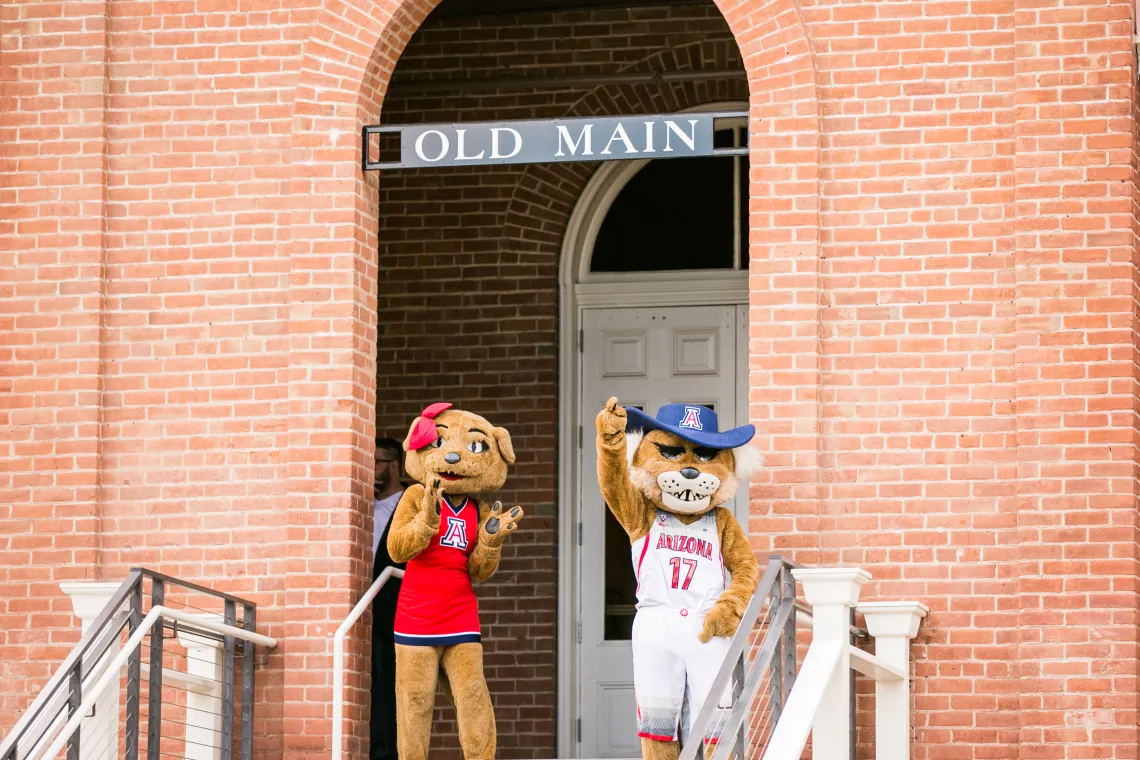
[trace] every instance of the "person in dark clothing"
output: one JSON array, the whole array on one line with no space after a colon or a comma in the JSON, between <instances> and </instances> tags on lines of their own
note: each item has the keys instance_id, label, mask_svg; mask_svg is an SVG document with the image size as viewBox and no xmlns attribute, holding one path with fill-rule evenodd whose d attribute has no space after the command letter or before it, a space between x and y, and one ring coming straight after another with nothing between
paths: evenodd
<instances>
[{"instance_id":1,"label":"person in dark clothing","mask_svg":"<svg viewBox=\"0 0 1140 760\"><path fill-rule=\"evenodd\" d=\"M369 760L397 760L395 681L395 651L393 637L394 618L400 586L399 579L389 579L372 603L373 623L372 674ZM379 437L376 442L374 496L373 581L386 567L393 566L403 569L406 565L392 562L387 547L388 530L394 510L405 487L399 480L402 445L394 439Z\"/></svg>"}]
</instances>

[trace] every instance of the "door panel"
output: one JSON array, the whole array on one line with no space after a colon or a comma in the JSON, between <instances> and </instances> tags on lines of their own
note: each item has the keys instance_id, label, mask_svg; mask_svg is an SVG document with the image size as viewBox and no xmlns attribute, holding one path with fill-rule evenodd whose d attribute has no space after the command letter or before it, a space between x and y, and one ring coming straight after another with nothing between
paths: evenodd
<instances>
[{"instance_id":1,"label":"door panel","mask_svg":"<svg viewBox=\"0 0 1140 760\"><path fill-rule=\"evenodd\" d=\"M594 419L609 397L616 396L624 406L636 406L653 415L662 404L693 401L716 409L722 429L738 425L739 338L737 306L584 310L583 327L581 422L583 429L580 471L582 546L579 574L582 630L579 711L583 723L580 758L639 757L630 642L636 588L628 537L605 507L598 488Z\"/></svg>"}]
</instances>

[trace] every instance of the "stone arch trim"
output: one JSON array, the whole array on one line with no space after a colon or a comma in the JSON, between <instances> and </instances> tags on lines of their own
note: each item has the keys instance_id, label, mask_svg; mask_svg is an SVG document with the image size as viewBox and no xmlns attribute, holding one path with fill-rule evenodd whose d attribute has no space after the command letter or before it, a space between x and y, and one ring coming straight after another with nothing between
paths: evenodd
<instances>
[{"instance_id":1,"label":"stone arch trim","mask_svg":"<svg viewBox=\"0 0 1140 760\"><path fill-rule=\"evenodd\" d=\"M288 717L282 736L285 759L327 754L331 724L331 636L371 577L364 553L375 405L378 195L375 176L367 177L360 170L359 133L364 123L376 123L395 64L411 37L438 0L324 0L309 26L297 79L290 149L289 205L290 357L289 509L283 595L286 611L283 696ZM809 39L792 0L715 0L736 39L747 75L753 139L750 174L751 192L752 388L752 418L767 421L768 441L785 485L760 484L753 496L788 505L814 499L818 363L818 181L819 107ZM361 712L364 659L348 663L347 752L362 750ZM556 224L523 188L510 219L534 218L518 228L522 240L536 233L559 240ZM527 175L526 185L545 190L553 181L538 167ZM350 652L362 653L359 633L350 644ZM618 87L615 104L627 98Z\"/></svg>"}]
</instances>

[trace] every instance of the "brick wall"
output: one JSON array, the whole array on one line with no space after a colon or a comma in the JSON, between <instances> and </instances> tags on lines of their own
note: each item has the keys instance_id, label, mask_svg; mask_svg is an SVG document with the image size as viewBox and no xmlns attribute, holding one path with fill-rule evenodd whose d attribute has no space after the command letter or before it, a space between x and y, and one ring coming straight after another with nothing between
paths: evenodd
<instances>
[{"instance_id":1,"label":"brick wall","mask_svg":"<svg viewBox=\"0 0 1140 760\"><path fill-rule=\"evenodd\" d=\"M10 726L77 630L55 585L64 578L115 578L137 563L256 598L268 631L288 641L260 677L259 750L291 760L328 757L331 633L367 582L368 499L373 425L398 434L425 401L447 396L513 429L522 457L505 496L530 512L495 583L483 590L491 674L506 757L549 754L553 696L555 274L564 221L591 168L563 166L362 178L357 172L359 123L389 122L656 111L745 96L739 84L424 98L400 93L399 82L444 71L555 70L571 60L579 73L744 62L751 108L751 412L772 467L752 489L754 544L812 562L860 563L876 577L865 598L920 598L933 608L916 645L915 758L1134 757L1136 753L1137 158L1130 2L859 2L748 0L695 10L578 13L503 21L427 21L427 0L289 0L109 3L11 0L0 6L0 390L0 726ZM349 663L358 704L364 660ZM467 342L457 355L452 324L460 318ZM513 666L500 641L527 648Z\"/></svg>"},{"instance_id":2,"label":"brick wall","mask_svg":"<svg viewBox=\"0 0 1140 760\"><path fill-rule=\"evenodd\" d=\"M486 669L496 714L503 757L556 757L557 559L558 260L562 235L573 204L595 166L546 167L543 185L552 192L523 196L535 184L537 167L510 167L387 173L380 180L379 332L377 429L401 440L412 417L430 401L449 400L510 429L518 459L500 499L527 509L526 523L511 539L498 575L478 591L485 634ZM470 76L493 76L509 65L513 75L544 76L588 60L587 72L650 64L674 70L698 63L712 68L741 67L740 81L674 89L665 110L747 96L743 67L725 22L712 4L637 12L583 11L463 20L429 18L399 60L383 113L385 123L484 121L609 113L645 113L661 107L659 87L625 87L618 91L564 87L508 94L471 93L416 94L413 83L462 72ZM437 711L435 750L447 757L459 757L452 708Z\"/></svg>"},{"instance_id":3,"label":"brick wall","mask_svg":"<svg viewBox=\"0 0 1140 760\"><path fill-rule=\"evenodd\" d=\"M101 415L101 304L104 293L101 265L106 116L101 91L106 73L104 2L91 2L65 11L60 3L6 3L0 11L0 144L0 304L0 561L0 728L11 724L74 641L69 603L59 598L58 582L91 576L98 564L100 514L97 429Z\"/></svg>"},{"instance_id":4,"label":"brick wall","mask_svg":"<svg viewBox=\"0 0 1140 760\"><path fill-rule=\"evenodd\" d=\"M970 757L1004 756L1017 724L1016 651L1009 632L1016 617L1011 563L1016 559L1015 250L1013 34L1010 3L949 5L928 13L915 6L883 19L866 7L833 8L820 56L821 123L822 335L820 505L815 514L796 519L797 543L811 547L804 561L852 563L868 568L878 583L873 593L880 598L920 598L933 609L916 645L916 757L938 757L934 745L968 742ZM874 704L870 684L862 684L866 708ZM879 75L868 79L865 65L873 60ZM857 36L864 27L876 29L873 40Z\"/></svg>"},{"instance_id":5,"label":"brick wall","mask_svg":"<svg viewBox=\"0 0 1140 760\"><path fill-rule=\"evenodd\" d=\"M122 580L130 566L142 565L254 598L264 609L258 619L279 635L284 601L288 368L287 198L289 118L300 44L285 22L301 10L241 14L227 27L217 13L177 3L35 2L7 2L0 10L3 166L0 345L3 397L0 523L0 727L10 726L79 634L57 581L80 579ZM260 679L262 708L256 717L265 748L281 745L281 662L276 654Z\"/></svg>"}]
</instances>

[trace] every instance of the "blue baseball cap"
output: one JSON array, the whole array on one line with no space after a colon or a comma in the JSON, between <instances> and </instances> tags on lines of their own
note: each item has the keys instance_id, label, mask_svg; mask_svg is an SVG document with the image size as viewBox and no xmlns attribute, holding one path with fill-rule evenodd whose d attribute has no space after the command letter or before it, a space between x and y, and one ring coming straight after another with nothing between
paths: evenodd
<instances>
[{"instance_id":1,"label":"blue baseball cap","mask_svg":"<svg viewBox=\"0 0 1140 760\"><path fill-rule=\"evenodd\" d=\"M657 429L664 430L692 443L716 449L736 448L749 442L755 434L755 426L748 424L723 432L719 432L717 415L711 408L694 404L677 403L660 406L655 419L635 407L625 407L627 414L627 429L647 431Z\"/></svg>"}]
</instances>

